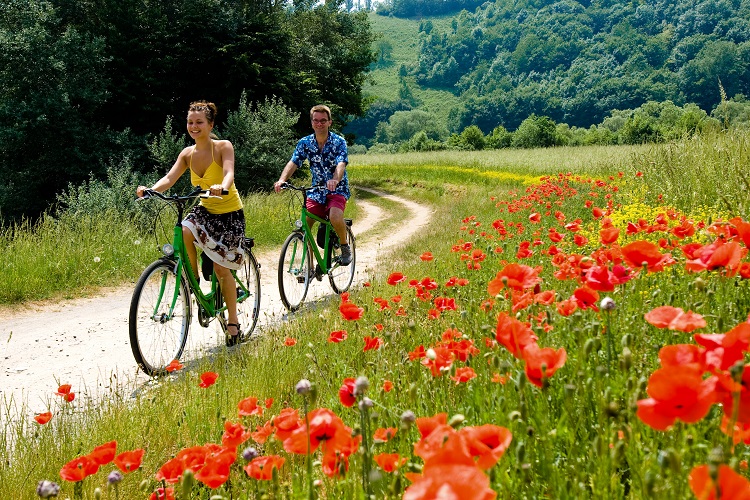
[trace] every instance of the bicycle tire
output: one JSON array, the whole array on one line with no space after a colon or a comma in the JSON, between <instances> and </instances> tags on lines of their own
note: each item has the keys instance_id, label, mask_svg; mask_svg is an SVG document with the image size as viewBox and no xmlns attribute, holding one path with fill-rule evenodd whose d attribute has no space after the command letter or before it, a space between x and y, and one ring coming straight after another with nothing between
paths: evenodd
<instances>
[{"instance_id":1,"label":"bicycle tire","mask_svg":"<svg viewBox=\"0 0 750 500\"><path fill-rule=\"evenodd\" d=\"M240 342L244 342L248 340L256 327L259 316L261 301L261 284L259 266L255 257L250 251L247 251L242 266L236 271L237 279L240 280L247 289L250 294L245 298L238 301L237 306L238 320L241 327L240 337ZM237 287L238 300L244 292L240 287Z\"/></svg>"},{"instance_id":2,"label":"bicycle tire","mask_svg":"<svg viewBox=\"0 0 750 500\"><path fill-rule=\"evenodd\" d=\"M186 278L175 274L175 262L165 259L150 264L139 278L132 297L129 316L129 332L131 347L135 360L140 369L150 376L165 375L167 366L175 359L179 360L185 348L192 316L190 293ZM176 287L177 297L171 318L169 314Z\"/></svg>"},{"instance_id":3,"label":"bicycle tire","mask_svg":"<svg viewBox=\"0 0 750 500\"><path fill-rule=\"evenodd\" d=\"M350 226L346 226L347 236L347 240L351 249L352 259L351 263L347 266L336 265L329 273L329 281L335 293L340 294L347 291L350 287L353 281L355 273L356 255L356 242ZM336 245L331 251L332 262L336 262L336 260L341 254L340 246Z\"/></svg>"},{"instance_id":4,"label":"bicycle tire","mask_svg":"<svg viewBox=\"0 0 750 500\"><path fill-rule=\"evenodd\" d=\"M311 252L305 248L306 243L302 234L298 232L292 232L283 244L279 260L278 275L278 283L281 301L290 312L296 311L302 304L307 294L311 278Z\"/></svg>"}]
</instances>

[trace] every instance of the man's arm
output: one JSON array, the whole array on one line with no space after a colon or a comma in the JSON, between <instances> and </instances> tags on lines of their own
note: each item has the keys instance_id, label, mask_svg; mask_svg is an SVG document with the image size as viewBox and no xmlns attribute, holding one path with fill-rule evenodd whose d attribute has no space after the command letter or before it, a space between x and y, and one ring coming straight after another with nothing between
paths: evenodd
<instances>
[{"instance_id":1,"label":"man's arm","mask_svg":"<svg viewBox=\"0 0 750 500\"><path fill-rule=\"evenodd\" d=\"M293 161L289 161L286 165L282 172L278 181L274 185L274 189L276 193L280 192L282 184L286 182L296 170L299 167Z\"/></svg>"}]
</instances>

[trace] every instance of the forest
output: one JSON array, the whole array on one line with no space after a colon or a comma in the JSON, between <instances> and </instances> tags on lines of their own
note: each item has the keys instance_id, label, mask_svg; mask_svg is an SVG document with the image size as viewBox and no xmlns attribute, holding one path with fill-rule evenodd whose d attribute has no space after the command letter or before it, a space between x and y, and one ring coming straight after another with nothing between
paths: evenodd
<instances>
[{"instance_id":1,"label":"forest","mask_svg":"<svg viewBox=\"0 0 750 500\"><path fill-rule=\"evenodd\" d=\"M370 46L372 38L365 12L349 12L337 1L318 4L304 0L286 3L274 0L161 0L157 2L137 0L6 0L0 3L0 167L5 175L0 187L0 221L36 216L51 206L62 191L92 179L106 178L107 169L119 169L126 163L142 174L170 168L183 141L182 122L190 101L206 99L218 104L217 130L221 136L246 143L238 150L238 155L252 160L244 166L243 190L254 189L268 181L268 170L284 164L277 151L294 138L288 122L295 125L303 112L318 102L330 102L337 115L359 115L365 110L360 88L372 57Z\"/></svg>"},{"instance_id":2,"label":"forest","mask_svg":"<svg viewBox=\"0 0 750 500\"><path fill-rule=\"evenodd\" d=\"M750 90L750 0L692 0L676 2L649 0L626 2L607 0L583 1L522 0L486 2L477 8L457 11L445 30L428 18L421 19L416 60L397 67L404 88L398 101L378 101L361 121L352 124L367 145L378 141L374 127L366 128L370 115L387 120L393 113L418 108L410 89L419 88L447 90L460 97L460 105L451 108L447 133L459 133L474 124L486 135L499 126L512 131L531 115L543 116L572 127L588 127L602 123L616 111L633 110L649 102L670 102L679 107L693 103L709 115L722 101L746 105ZM398 17L430 3L394 0L379 5L378 13ZM446 4L460 10L461 2L435 2L434 12L444 12Z\"/></svg>"}]
</instances>

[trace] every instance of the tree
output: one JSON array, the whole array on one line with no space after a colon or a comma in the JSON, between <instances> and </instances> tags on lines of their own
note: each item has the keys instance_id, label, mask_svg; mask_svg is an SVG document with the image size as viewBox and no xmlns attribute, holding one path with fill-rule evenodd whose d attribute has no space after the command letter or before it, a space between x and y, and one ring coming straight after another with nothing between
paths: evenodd
<instances>
[{"instance_id":1,"label":"tree","mask_svg":"<svg viewBox=\"0 0 750 500\"><path fill-rule=\"evenodd\" d=\"M558 141L556 135L556 125L551 119L545 116L537 116L533 114L520 124L517 130L513 133L512 146L520 148L528 148L549 147L557 145Z\"/></svg>"}]
</instances>

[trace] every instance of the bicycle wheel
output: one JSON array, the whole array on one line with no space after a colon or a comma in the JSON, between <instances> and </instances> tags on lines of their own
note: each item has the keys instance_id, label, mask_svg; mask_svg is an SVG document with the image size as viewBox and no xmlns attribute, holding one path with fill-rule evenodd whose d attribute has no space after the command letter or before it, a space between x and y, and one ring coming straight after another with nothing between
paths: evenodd
<instances>
[{"instance_id":1,"label":"bicycle wheel","mask_svg":"<svg viewBox=\"0 0 750 500\"><path fill-rule=\"evenodd\" d=\"M282 247L279 263L278 278L280 297L285 307L290 311L294 311L298 309L306 297L311 277L311 252L306 250L306 245L302 233L292 232L286 240Z\"/></svg>"},{"instance_id":2,"label":"bicycle wheel","mask_svg":"<svg viewBox=\"0 0 750 500\"><path fill-rule=\"evenodd\" d=\"M238 300L237 307L238 319L241 326L240 339L240 343L248 340L255 328L259 317L261 297L261 287L259 265L254 255L249 250L245 256L243 264L236 272L236 279L248 290L246 291L237 284L237 294Z\"/></svg>"},{"instance_id":3,"label":"bicycle wheel","mask_svg":"<svg viewBox=\"0 0 750 500\"><path fill-rule=\"evenodd\" d=\"M340 294L348 290L352 283L355 274L356 254L356 245L354 236L350 227L346 226L347 236L352 255L352 262L347 266L335 265L329 273L329 278L331 286L336 293ZM337 258L341 255L340 245L334 245L331 253L333 263L337 262Z\"/></svg>"},{"instance_id":4,"label":"bicycle wheel","mask_svg":"<svg viewBox=\"0 0 750 500\"><path fill-rule=\"evenodd\" d=\"M129 330L131 347L136 363L148 375L154 376L166 373L165 369L173 359L180 359L186 344L191 318L191 305L190 294L186 279L175 274L175 262L168 260L160 260L151 264L143 273L137 282L131 302L129 318Z\"/></svg>"}]
</instances>

